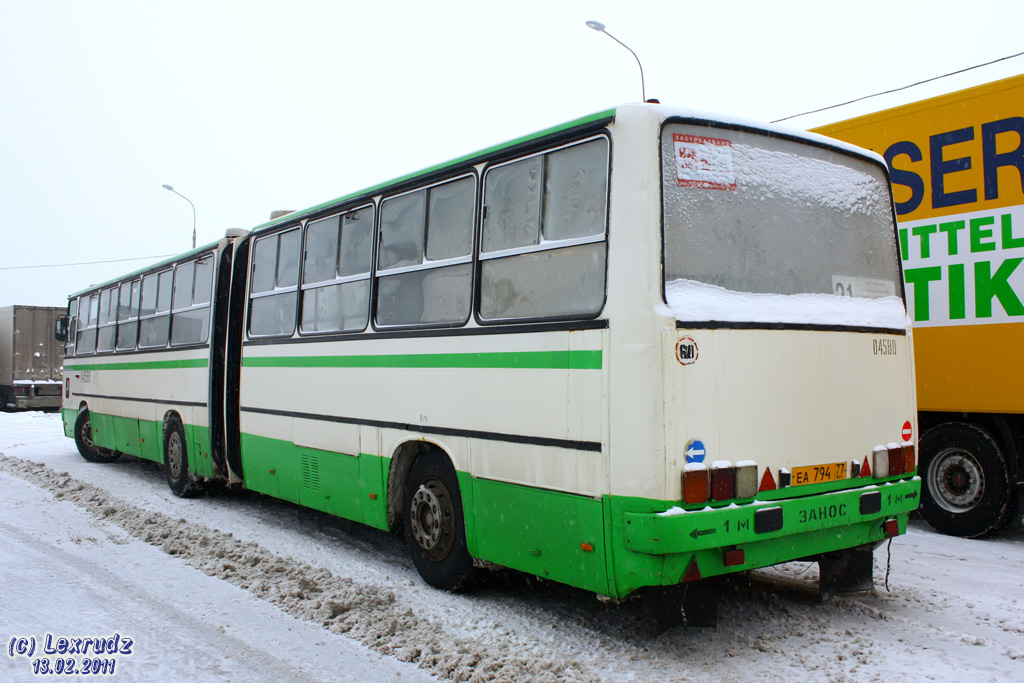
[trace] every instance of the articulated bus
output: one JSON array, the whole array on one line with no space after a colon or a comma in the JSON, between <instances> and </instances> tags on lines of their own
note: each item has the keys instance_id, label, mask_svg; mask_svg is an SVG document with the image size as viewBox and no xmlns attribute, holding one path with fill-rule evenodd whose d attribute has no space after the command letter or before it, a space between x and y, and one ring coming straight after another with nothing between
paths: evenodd
<instances>
[{"instance_id":1,"label":"articulated bus","mask_svg":"<svg viewBox=\"0 0 1024 683\"><path fill-rule=\"evenodd\" d=\"M125 453L163 463L173 493L187 497L209 482L224 482L404 535L417 570L434 587L461 591L482 568L508 567L615 599L647 594L645 613L657 630L678 623L713 623L715 602L707 578L801 559L819 562L822 592L871 588L873 548L904 531L919 494L912 349L887 168L879 156L821 136L646 103L621 106L300 211L71 296L65 326L64 428L87 460L106 461Z\"/></svg>"}]
</instances>

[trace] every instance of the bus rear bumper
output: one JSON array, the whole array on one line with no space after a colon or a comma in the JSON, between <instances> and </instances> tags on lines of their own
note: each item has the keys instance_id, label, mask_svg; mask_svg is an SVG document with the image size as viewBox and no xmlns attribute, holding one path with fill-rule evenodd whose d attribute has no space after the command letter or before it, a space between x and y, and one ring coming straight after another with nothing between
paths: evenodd
<instances>
[{"instance_id":1,"label":"bus rear bumper","mask_svg":"<svg viewBox=\"0 0 1024 683\"><path fill-rule=\"evenodd\" d=\"M749 504L689 511L678 508L658 513L624 512L623 538L625 547L634 552L658 556L693 553L711 549L740 549L747 544L759 544L802 536L819 536L820 532L845 527L850 528L850 547L887 538L904 533L908 514L917 509L920 499L920 478L887 482L860 488L773 501L755 501ZM753 568L746 562L736 570Z\"/></svg>"}]
</instances>

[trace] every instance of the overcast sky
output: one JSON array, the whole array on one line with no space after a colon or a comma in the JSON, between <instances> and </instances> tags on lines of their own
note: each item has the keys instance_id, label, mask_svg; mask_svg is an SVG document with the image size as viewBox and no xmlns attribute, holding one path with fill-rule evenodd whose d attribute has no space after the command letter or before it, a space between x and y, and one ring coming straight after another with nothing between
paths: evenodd
<instances>
[{"instance_id":1,"label":"overcast sky","mask_svg":"<svg viewBox=\"0 0 1024 683\"><path fill-rule=\"evenodd\" d=\"M192 217L189 203L160 187L169 183L196 205L199 244L216 240L230 227L252 228L276 209L300 209L564 121L642 97L639 69L629 52L583 23L595 18L642 59L648 95L669 104L771 120L904 85L1023 51L1024 3L1019 1L746 1L710 3L687 0L461 2L222 1L0 0L0 304L64 305L68 293L150 264L146 259L81 267L11 268L176 254L191 248ZM795 127L811 127L1024 72L1024 56L899 93L786 123Z\"/></svg>"}]
</instances>

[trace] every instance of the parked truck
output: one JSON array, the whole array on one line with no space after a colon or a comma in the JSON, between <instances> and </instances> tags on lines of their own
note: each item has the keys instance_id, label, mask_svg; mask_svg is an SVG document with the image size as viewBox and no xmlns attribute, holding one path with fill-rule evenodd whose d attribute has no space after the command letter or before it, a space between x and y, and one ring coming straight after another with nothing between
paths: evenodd
<instances>
[{"instance_id":1,"label":"parked truck","mask_svg":"<svg viewBox=\"0 0 1024 683\"><path fill-rule=\"evenodd\" d=\"M59 409L61 404L61 391L63 356L63 345L54 339L54 330L57 317L65 312L64 308L14 305L0 308L0 408L5 410L28 409Z\"/></svg>"},{"instance_id":2,"label":"parked truck","mask_svg":"<svg viewBox=\"0 0 1024 683\"><path fill-rule=\"evenodd\" d=\"M919 469L924 485L920 513L937 531L965 537L985 536L1014 520L1024 505L1024 234L1024 74L957 92L817 128L817 132L877 151L887 160L893 186L908 303L913 319L919 419L921 432Z\"/></svg>"}]
</instances>

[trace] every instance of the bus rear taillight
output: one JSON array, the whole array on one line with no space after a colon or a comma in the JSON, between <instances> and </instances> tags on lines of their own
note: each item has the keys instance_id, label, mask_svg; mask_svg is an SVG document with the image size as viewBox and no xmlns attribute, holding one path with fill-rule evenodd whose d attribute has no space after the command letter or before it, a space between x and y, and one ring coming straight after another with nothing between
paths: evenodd
<instances>
[{"instance_id":1,"label":"bus rear taillight","mask_svg":"<svg viewBox=\"0 0 1024 683\"><path fill-rule=\"evenodd\" d=\"M889 466L889 476L903 475L904 471L904 459L903 450L901 446L895 443L890 443L887 447Z\"/></svg>"},{"instance_id":2,"label":"bus rear taillight","mask_svg":"<svg viewBox=\"0 0 1024 683\"><path fill-rule=\"evenodd\" d=\"M916 451L915 446L911 443L905 443L902 447L904 462L904 472L909 474L913 472L916 466Z\"/></svg>"},{"instance_id":3,"label":"bus rear taillight","mask_svg":"<svg viewBox=\"0 0 1024 683\"><path fill-rule=\"evenodd\" d=\"M885 478L889 476L889 454L888 449L884 446L876 446L873 450L872 472L875 478Z\"/></svg>"},{"instance_id":4,"label":"bus rear taillight","mask_svg":"<svg viewBox=\"0 0 1024 683\"><path fill-rule=\"evenodd\" d=\"M704 503L708 501L710 488L709 475L708 471L702 463L689 463L684 467L683 478L683 497L684 503L694 504L699 503Z\"/></svg>"},{"instance_id":5,"label":"bus rear taillight","mask_svg":"<svg viewBox=\"0 0 1024 683\"><path fill-rule=\"evenodd\" d=\"M754 498L758 491L757 466L754 461L742 461L736 464L735 475L735 494L737 499L743 499Z\"/></svg>"},{"instance_id":6,"label":"bus rear taillight","mask_svg":"<svg viewBox=\"0 0 1024 683\"><path fill-rule=\"evenodd\" d=\"M712 464L710 473L711 485L711 499L717 501L724 501L736 498L736 472L731 462L725 461L717 461Z\"/></svg>"}]
</instances>

